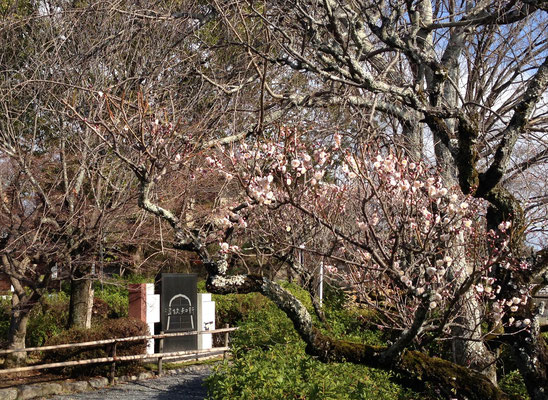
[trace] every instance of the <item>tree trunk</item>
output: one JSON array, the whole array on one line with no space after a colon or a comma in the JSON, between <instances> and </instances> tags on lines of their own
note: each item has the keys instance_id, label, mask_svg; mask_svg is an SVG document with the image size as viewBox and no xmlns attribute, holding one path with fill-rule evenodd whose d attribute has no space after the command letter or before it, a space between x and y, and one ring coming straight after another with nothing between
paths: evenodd
<instances>
[{"instance_id":1,"label":"tree trunk","mask_svg":"<svg viewBox=\"0 0 548 400\"><path fill-rule=\"evenodd\" d=\"M10 326L8 336L8 349L24 349L28 322L29 320L31 308L23 308L19 307L18 300L14 293L14 306L12 309L12 313L10 321ZM26 352L16 352L7 355L4 364L4 368L9 368L24 365L26 361Z\"/></svg>"},{"instance_id":2,"label":"tree trunk","mask_svg":"<svg viewBox=\"0 0 548 400\"><path fill-rule=\"evenodd\" d=\"M70 304L69 311L69 321L68 323L70 329L75 327L89 329L91 326L91 319L94 294L92 280L88 278L83 277L81 278L73 278L71 281Z\"/></svg>"},{"instance_id":3,"label":"tree trunk","mask_svg":"<svg viewBox=\"0 0 548 400\"><path fill-rule=\"evenodd\" d=\"M462 307L463 315L458 321L461 327L454 329L453 333L460 338L453 340L453 348L454 360L457 364L469 367L483 374L495 384L497 383L496 362L496 356L488 350L485 344L482 340L481 324L482 318L482 313L481 306L470 289L465 295L462 301Z\"/></svg>"},{"instance_id":4,"label":"tree trunk","mask_svg":"<svg viewBox=\"0 0 548 400\"><path fill-rule=\"evenodd\" d=\"M496 385L497 379L495 357L482 341L481 325L482 319L482 308L471 289L461 298L461 306L462 314L458 321L460 326L452 329L452 333L458 338L452 342L453 354L453 359L457 364L469 367L484 374ZM439 141L435 145L436 158L445 186L450 187L458 186L457 171L448 148ZM466 259L465 244L461 239L454 247L452 258L456 260L451 269L455 271L466 271L453 279L462 285L471 272ZM448 128L454 129L453 121L447 121Z\"/></svg>"}]
</instances>

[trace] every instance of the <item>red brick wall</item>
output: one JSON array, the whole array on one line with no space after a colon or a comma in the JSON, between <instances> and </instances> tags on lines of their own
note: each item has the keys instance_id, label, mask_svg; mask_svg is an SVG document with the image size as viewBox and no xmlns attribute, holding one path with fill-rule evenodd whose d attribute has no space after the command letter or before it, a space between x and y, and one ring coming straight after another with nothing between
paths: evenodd
<instances>
[{"instance_id":1,"label":"red brick wall","mask_svg":"<svg viewBox=\"0 0 548 400\"><path fill-rule=\"evenodd\" d=\"M129 284L129 317L136 318L146 323L146 284Z\"/></svg>"}]
</instances>

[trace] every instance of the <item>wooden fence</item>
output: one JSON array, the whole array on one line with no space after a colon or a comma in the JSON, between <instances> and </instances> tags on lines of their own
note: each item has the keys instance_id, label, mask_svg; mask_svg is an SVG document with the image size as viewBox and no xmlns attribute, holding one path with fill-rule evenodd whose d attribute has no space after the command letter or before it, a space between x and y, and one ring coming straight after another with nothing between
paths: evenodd
<instances>
[{"instance_id":1,"label":"wooden fence","mask_svg":"<svg viewBox=\"0 0 548 400\"><path fill-rule=\"evenodd\" d=\"M167 359L180 358L186 356L195 356L196 359L213 354L225 354L229 349L229 333L239 329L236 327L227 327L220 329L204 331L193 331L173 333L162 333L157 335L139 336L119 338L77 343L72 343L48 346L24 348L25 349L6 349L0 350L0 356L18 352L22 352L45 351L70 348L91 347L110 345L110 356L99 358L41 364L5 369L0 369L0 374L14 373L35 370L101 363L111 363L111 369L109 379L113 382L115 374L116 363L120 361L145 360L150 360L157 359L158 367L158 374L162 374L162 362ZM163 342L165 338L205 334L215 334L218 333L225 333L224 346L203 350L193 350L162 353L163 347ZM159 347L160 353L119 356L116 355L117 343L146 340L160 339Z\"/></svg>"}]
</instances>

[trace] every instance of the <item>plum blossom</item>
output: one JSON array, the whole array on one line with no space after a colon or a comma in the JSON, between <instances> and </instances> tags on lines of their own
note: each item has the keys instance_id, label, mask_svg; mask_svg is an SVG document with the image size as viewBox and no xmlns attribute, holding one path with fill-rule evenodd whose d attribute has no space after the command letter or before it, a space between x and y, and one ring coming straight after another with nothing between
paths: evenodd
<instances>
[{"instance_id":1,"label":"plum blossom","mask_svg":"<svg viewBox=\"0 0 548 400\"><path fill-rule=\"evenodd\" d=\"M503 221L498 225L498 229L502 232L506 232L506 230L510 228L512 223L510 222L512 221Z\"/></svg>"},{"instance_id":2,"label":"plum blossom","mask_svg":"<svg viewBox=\"0 0 548 400\"><path fill-rule=\"evenodd\" d=\"M229 250L230 245L228 243L224 242L220 243L220 245L221 251L226 252Z\"/></svg>"},{"instance_id":3,"label":"plum blossom","mask_svg":"<svg viewBox=\"0 0 548 400\"><path fill-rule=\"evenodd\" d=\"M327 159L328 154L323 150L317 153L316 153L315 157L316 161L320 166L324 165Z\"/></svg>"},{"instance_id":4,"label":"plum blossom","mask_svg":"<svg viewBox=\"0 0 548 400\"><path fill-rule=\"evenodd\" d=\"M325 265L324 268L326 271L326 272L330 274L334 274L338 272L338 271L337 267L330 265Z\"/></svg>"},{"instance_id":5,"label":"plum blossom","mask_svg":"<svg viewBox=\"0 0 548 400\"><path fill-rule=\"evenodd\" d=\"M440 293L436 293L432 296L432 300L437 301L437 302L441 301L443 297L442 297Z\"/></svg>"},{"instance_id":6,"label":"plum blossom","mask_svg":"<svg viewBox=\"0 0 548 400\"><path fill-rule=\"evenodd\" d=\"M316 170L314 173L314 179L318 180L318 181L322 179L324 175L324 171L320 170Z\"/></svg>"}]
</instances>

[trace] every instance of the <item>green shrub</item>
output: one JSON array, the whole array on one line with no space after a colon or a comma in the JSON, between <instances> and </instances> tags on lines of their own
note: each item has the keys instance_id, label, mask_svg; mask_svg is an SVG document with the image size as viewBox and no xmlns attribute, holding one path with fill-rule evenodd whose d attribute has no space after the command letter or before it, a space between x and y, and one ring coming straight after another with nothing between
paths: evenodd
<instances>
[{"instance_id":1,"label":"green shrub","mask_svg":"<svg viewBox=\"0 0 548 400\"><path fill-rule=\"evenodd\" d=\"M54 292L46 294L42 297L40 303L32 310L27 328L26 345L30 347L35 347L42 346L48 338L55 336L63 332L66 327L68 318L69 300L68 296L63 292Z\"/></svg>"},{"instance_id":2,"label":"green shrub","mask_svg":"<svg viewBox=\"0 0 548 400\"><path fill-rule=\"evenodd\" d=\"M525 384L522 377L518 371L514 370L502 377L499 383L500 388L509 395L525 400L530 400Z\"/></svg>"},{"instance_id":3,"label":"green shrub","mask_svg":"<svg viewBox=\"0 0 548 400\"><path fill-rule=\"evenodd\" d=\"M95 285L94 297L105 302L108 307L107 318L119 318L128 316L129 300L128 283L123 281L117 281L114 283L104 284L96 283Z\"/></svg>"},{"instance_id":4,"label":"green shrub","mask_svg":"<svg viewBox=\"0 0 548 400\"><path fill-rule=\"evenodd\" d=\"M35 347L42 346L45 342L47 338L54 336L62 332L66 325L68 316L68 296L63 292L52 292L44 295L31 312L27 326L26 347ZM0 299L0 344L6 341L8 336L11 314L11 299L6 296Z\"/></svg>"},{"instance_id":5,"label":"green shrub","mask_svg":"<svg viewBox=\"0 0 548 400\"><path fill-rule=\"evenodd\" d=\"M132 275L123 278L116 275L105 281L98 281L94 283L94 296L97 302L97 308L95 316L99 318L105 317L104 312L104 302L108 306L107 317L110 318L120 318L128 316L129 304L129 296L128 285L131 283L147 283L152 280L141 275Z\"/></svg>"},{"instance_id":6,"label":"green shrub","mask_svg":"<svg viewBox=\"0 0 548 400\"><path fill-rule=\"evenodd\" d=\"M89 329L74 328L65 331L47 341L46 345L54 345L68 343L77 343L133 336L141 336L149 334L147 324L139 320L131 318L120 318L116 319L105 320L100 324ZM47 362L58 362L70 360L79 360L95 358L109 357L111 354L112 345L103 345L99 346L63 349L48 351L45 360ZM140 354L144 353L146 349L146 341L127 342L122 342L117 344L116 352L117 356ZM90 365L70 367L65 368L64 372L75 376L104 373L109 365L101 364L90 364ZM137 362L125 362L123 368L125 371L136 369L139 364L138 360Z\"/></svg>"}]
</instances>

